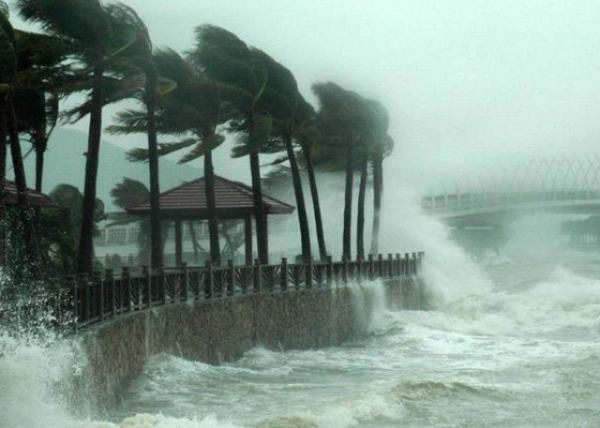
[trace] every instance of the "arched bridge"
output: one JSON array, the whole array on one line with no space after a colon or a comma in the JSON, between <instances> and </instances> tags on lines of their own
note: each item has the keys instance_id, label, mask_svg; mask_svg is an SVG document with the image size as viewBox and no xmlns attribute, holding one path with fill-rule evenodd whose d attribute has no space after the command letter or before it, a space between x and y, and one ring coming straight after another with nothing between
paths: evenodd
<instances>
[{"instance_id":1,"label":"arched bridge","mask_svg":"<svg viewBox=\"0 0 600 428\"><path fill-rule=\"evenodd\" d=\"M475 185L461 186L456 182L447 190L434 193L421 199L421 205L424 212L455 226L496 224L503 223L516 216L533 213L563 213L600 214L600 156L589 156L585 158L578 157L541 159L521 163L513 171L504 171L491 180L479 180Z\"/></svg>"}]
</instances>

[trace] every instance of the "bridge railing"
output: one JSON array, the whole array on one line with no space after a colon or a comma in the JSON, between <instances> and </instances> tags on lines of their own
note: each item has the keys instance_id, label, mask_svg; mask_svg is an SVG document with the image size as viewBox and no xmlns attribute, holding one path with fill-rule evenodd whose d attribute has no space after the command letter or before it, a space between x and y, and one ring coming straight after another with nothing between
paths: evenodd
<instances>
[{"instance_id":1,"label":"bridge railing","mask_svg":"<svg viewBox=\"0 0 600 428\"><path fill-rule=\"evenodd\" d=\"M476 210L485 207L542 202L586 200L591 200L600 199L600 191L584 190L576 190L572 191L564 190L555 190L551 191L527 191L510 193L506 192L474 193L466 193L442 195L429 196L421 198L421 206L426 211Z\"/></svg>"},{"instance_id":2,"label":"bridge railing","mask_svg":"<svg viewBox=\"0 0 600 428\"><path fill-rule=\"evenodd\" d=\"M410 277L418 274L423 258L423 252L400 255L380 255L363 260L333 262L330 257L326 262L317 262L306 264L289 264L285 258L278 265L260 265L257 260L252 266L234 266L232 262L220 267L209 265L192 267L185 264L177 268L168 268L151 271L148 267L142 267L141 273L132 274L130 268L123 268L119 275L110 270L101 275L70 277L63 288L71 291L63 294L63 300L60 306L62 312L69 312L73 314L72 324L78 329L126 314L159 306L191 301L206 301L214 299L225 299L251 294L278 293L335 286L353 281L371 280L381 278Z\"/></svg>"}]
</instances>

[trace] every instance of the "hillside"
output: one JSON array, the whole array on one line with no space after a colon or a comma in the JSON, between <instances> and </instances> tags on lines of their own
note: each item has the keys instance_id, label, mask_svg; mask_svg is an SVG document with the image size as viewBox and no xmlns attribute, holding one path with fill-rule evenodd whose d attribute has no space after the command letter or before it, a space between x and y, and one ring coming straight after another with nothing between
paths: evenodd
<instances>
[{"instance_id":1,"label":"hillside","mask_svg":"<svg viewBox=\"0 0 600 428\"><path fill-rule=\"evenodd\" d=\"M87 137L85 133L72 129L57 129L53 134L49 143L46 159L44 175L44 192L48 193L59 183L69 183L83 189L85 162L84 154L87 146ZM104 201L107 210L114 209L110 196L110 190L125 176L148 183L148 168L146 163L133 163L128 161L125 156L125 150L116 145L103 140L101 151L97 193L98 197ZM198 177L203 171L189 165L181 165L171 160L161 159L161 173L160 180L162 189L167 189ZM26 169L29 187L34 184L35 159L32 152L25 160ZM29 149L29 145L23 143L23 152L26 153ZM8 177L13 176L10 171Z\"/></svg>"}]
</instances>

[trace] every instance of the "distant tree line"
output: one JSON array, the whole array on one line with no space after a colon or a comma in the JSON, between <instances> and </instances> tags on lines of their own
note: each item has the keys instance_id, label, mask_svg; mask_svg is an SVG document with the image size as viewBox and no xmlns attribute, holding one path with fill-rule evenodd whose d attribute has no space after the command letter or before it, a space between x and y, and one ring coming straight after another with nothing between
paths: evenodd
<instances>
[{"instance_id":1,"label":"distant tree line","mask_svg":"<svg viewBox=\"0 0 600 428\"><path fill-rule=\"evenodd\" d=\"M83 193L76 195L74 186L57 189L54 196L69 199L63 206L80 205L81 209L69 211L75 228L71 235L77 242L73 265L77 272L92 272L94 268L93 240L99 205L96 193L101 137L104 127L103 109L108 104L127 99L137 100L137 107L121 111L106 130L113 134L147 134L147 148L131 150L128 155L132 161L148 162L149 186L146 194L133 181L122 185L137 188L137 194L150 201L151 215L143 227L149 237L151 266L163 266L163 232L159 207L160 181L159 157L184 150L179 162L188 162L203 157L210 242L210 258L214 264L222 264L219 234L219 220L215 200L213 154L230 134L236 138L232 157L248 156L252 182L258 255L260 263L268 263L268 239L262 192L260 155L282 153L275 163L288 163L298 216L302 257L305 261L312 259L312 241L304 189L309 189L312 202L317 246L321 260L328 256L315 170L340 171L345 174L345 190L342 240L344 258L352 258L352 209L355 174L359 175L356 241L356 257L365 257L366 251L364 239L367 180L373 178L373 208L371 253L378 253L383 187L383 160L393 149L388 113L383 105L331 82L317 82L311 87L319 102L316 110L301 94L293 73L262 50L248 45L231 32L212 25L198 25L191 48L183 54L169 48L154 49L147 26L133 9L123 3L106 3L99 0L15 0L16 9L22 18L39 26L43 32L35 33L14 29L11 24L7 5L0 1L0 192L4 191L7 151L9 147L17 187L19 216L28 259L33 264L48 253L36 245L37 230L42 226L30 207L21 146L22 139L28 138L36 157L35 190L42 190L45 153L49 136L59 120L74 122L90 116ZM76 93L86 96L80 104L70 109L58 108L65 97ZM308 183L304 186L302 170L306 172ZM0 193L0 212L5 207ZM67 168L71 165L52 165Z\"/></svg>"}]
</instances>

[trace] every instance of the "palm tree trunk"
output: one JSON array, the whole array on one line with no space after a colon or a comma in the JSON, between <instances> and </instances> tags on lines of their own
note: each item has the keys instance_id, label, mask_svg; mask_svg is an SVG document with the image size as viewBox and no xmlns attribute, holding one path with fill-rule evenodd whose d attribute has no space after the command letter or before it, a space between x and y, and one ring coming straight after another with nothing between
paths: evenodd
<instances>
[{"instance_id":1,"label":"palm tree trunk","mask_svg":"<svg viewBox=\"0 0 600 428\"><path fill-rule=\"evenodd\" d=\"M0 221L3 217L4 211L4 205L6 174L6 148L7 126L7 115L6 106L5 102L0 101Z\"/></svg>"},{"instance_id":2,"label":"palm tree trunk","mask_svg":"<svg viewBox=\"0 0 600 428\"><path fill-rule=\"evenodd\" d=\"M351 236L352 214L353 184L354 173L353 168L354 164L353 153L353 144L348 144L346 158L345 200L343 224L343 255L345 260L351 260Z\"/></svg>"},{"instance_id":3,"label":"palm tree trunk","mask_svg":"<svg viewBox=\"0 0 600 428\"><path fill-rule=\"evenodd\" d=\"M212 158L212 150L209 150L205 153L204 160L205 197L207 202L209 230L210 254L211 262L216 265L221 265L221 255L219 238L218 221L215 193L215 189L214 170Z\"/></svg>"},{"instance_id":4,"label":"palm tree trunk","mask_svg":"<svg viewBox=\"0 0 600 428\"><path fill-rule=\"evenodd\" d=\"M297 208L301 239L302 255L305 263L309 263L312 259L311 252L310 233L307 216L300 173L299 170L296 157L293 149L291 137L290 135L284 135L285 143L288 159L290 163L291 172Z\"/></svg>"},{"instance_id":5,"label":"palm tree trunk","mask_svg":"<svg viewBox=\"0 0 600 428\"><path fill-rule=\"evenodd\" d=\"M20 144L17 118L12 100L9 99L7 106L8 120L8 128L10 141L11 155L17 193L17 203L21 210L21 216L20 220L23 225L23 229L25 244L25 251L31 262L35 261L37 256L36 245L33 226L30 216L29 210L28 191L25 172Z\"/></svg>"},{"instance_id":6,"label":"palm tree trunk","mask_svg":"<svg viewBox=\"0 0 600 428\"><path fill-rule=\"evenodd\" d=\"M92 94L87 152L86 159L85 179L82 212L80 236L77 265L78 272L83 273L92 273L93 267L93 243L94 217L96 197L96 189L102 126L103 77L103 70L102 66L96 66L94 70L94 78Z\"/></svg>"},{"instance_id":7,"label":"palm tree trunk","mask_svg":"<svg viewBox=\"0 0 600 428\"><path fill-rule=\"evenodd\" d=\"M382 202L383 186L383 159L380 154L373 160L373 188L374 202L373 223L371 249L371 254L378 254L379 250L379 243L380 223Z\"/></svg>"},{"instance_id":8,"label":"palm tree trunk","mask_svg":"<svg viewBox=\"0 0 600 428\"><path fill-rule=\"evenodd\" d=\"M311 198L313 203L313 207L319 252L321 260L324 261L327 259L327 253L324 235L319 197L314 168L312 161L311 146L307 146L303 148L305 159L311 194Z\"/></svg>"},{"instance_id":9,"label":"palm tree trunk","mask_svg":"<svg viewBox=\"0 0 600 428\"><path fill-rule=\"evenodd\" d=\"M5 260L6 238L6 229L7 225L4 223L5 215L4 217L5 199L6 167L6 148L7 126L7 118L6 105L4 101L0 101L0 264L4 264Z\"/></svg>"},{"instance_id":10,"label":"palm tree trunk","mask_svg":"<svg viewBox=\"0 0 600 428\"><path fill-rule=\"evenodd\" d=\"M36 168L35 169L35 190L42 193L43 178L44 162L45 152L47 148L47 138L42 134L36 134L35 139Z\"/></svg>"},{"instance_id":11,"label":"palm tree trunk","mask_svg":"<svg viewBox=\"0 0 600 428\"><path fill-rule=\"evenodd\" d=\"M11 155L15 179L15 183L17 191L17 202L26 212L28 207L28 192L22 154L20 144L17 119L14 108L11 101L8 102L8 117Z\"/></svg>"},{"instance_id":12,"label":"palm tree trunk","mask_svg":"<svg viewBox=\"0 0 600 428\"><path fill-rule=\"evenodd\" d=\"M150 194L150 236L151 258L151 264L153 268L159 268L164 265L163 254L160 203L159 162L156 122L155 109L156 111L156 91L157 79L155 73L150 72L148 75L148 81L146 87L146 101L148 128L147 134L148 140L148 151Z\"/></svg>"},{"instance_id":13,"label":"palm tree trunk","mask_svg":"<svg viewBox=\"0 0 600 428\"><path fill-rule=\"evenodd\" d=\"M250 164L252 180L253 196L255 223L256 221L257 247L259 260L261 264L266 265L269 263L268 250L268 242L266 218L266 214L264 211L262 192L262 186L260 173L259 156L257 149L253 149L250 153Z\"/></svg>"},{"instance_id":14,"label":"palm tree trunk","mask_svg":"<svg viewBox=\"0 0 600 428\"><path fill-rule=\"evenodd\" d=\"M189 231L192 242L194 256L194 260L198 262L199 260L199 249L201 249L200 245L197 240L196 232L192 221L188 221L187 223L188 227L188 231Z\"/></svg>"},{"instance_id":15,"label":"palm tree trunk","mask_svg":"<svg viewBox=\"0 0 600 428\"><path fill-rule=\"evenodd\" d=\"M361 164L361 170L358 196L357 219L357 258L360 260L364 260L364 235L365 213L365 201L368 170L368 163L366 159L364 159Z\"/></svg>"}]
</instances>

